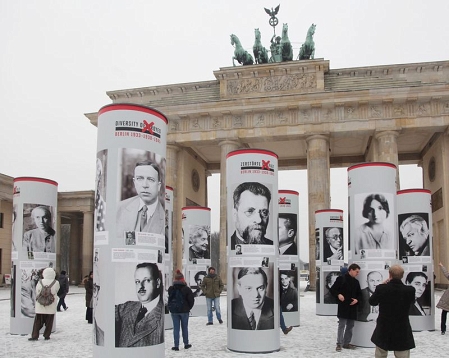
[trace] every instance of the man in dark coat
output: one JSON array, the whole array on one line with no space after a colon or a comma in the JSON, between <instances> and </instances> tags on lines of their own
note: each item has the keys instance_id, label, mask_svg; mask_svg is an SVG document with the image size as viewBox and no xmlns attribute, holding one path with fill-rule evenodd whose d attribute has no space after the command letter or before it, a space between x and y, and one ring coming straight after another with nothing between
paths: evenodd
<instances>
[{"instance_id":1,"label":"man in dark coat","mask_svg":"<svg viewBox=\"0 0 449 358\"><path fill-rule=\"evenodd\" d=\"M346 349L355 349L354 345L350 344L352 337L352 331L357 315L357 305L361 298L361 291L359 282L356 278L360 271L360 266L354 263L348 267L348 272L337 279L331 288L331 292L338 300L338 307L337 316L339 319L336 350L341 351L342 347Z\"/></svg>"},{"instance_id":2,"label":"man in dark coat","mask_svg":"<svg viewBox=\"0 0 449 358\"><path fill-rule=\"evenodd\" d=\"M390 266L389 273L389 279L377 286L375 292L369 299L369 303L374 306L379 305L379 315L377 319L376 327L370 340L376 345L375 358L387 357L389 351L394 351L395 357L410 357L410 349L415 348L415 344L409 319L409 308L415 299L415 291L414 287L404 285L401 280L405 271L398 265Z\"/></svg>"},{"instance_id":3,"label":"man in dark coat","mask_svg":"<svg viewBox=\"0 0 449 358\"><path fill-rule=\"evenodd\" d=\"M57 305L57 311L60 312L61 310L61 305L65 311L68 309L65 302L65 298L67 294L69 291L69 283L68 278L66 275L66 271L62 270L58 279L60 286L60 288L58 292L59 301Z\"/></svg>"}]
</instances>

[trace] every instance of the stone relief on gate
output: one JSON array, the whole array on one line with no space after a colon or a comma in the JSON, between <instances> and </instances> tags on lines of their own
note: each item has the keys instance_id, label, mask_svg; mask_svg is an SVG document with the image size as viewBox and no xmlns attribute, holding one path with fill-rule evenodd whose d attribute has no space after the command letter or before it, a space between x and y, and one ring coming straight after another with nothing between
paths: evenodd
<instances>
[{"instance_id":1,"label":"stone relief on gate","mask_svg":"<svg viewBox=\"0 0 449 358\"><path fill-rule=\"evenodd\" d=\"M302 90L313 89L317 88L317 83L315 74L301 74L299 75L275 76L262 79L261 78L237 80L229 80L227 83L227 92L232 95L255 93L270 92L281 91Z\"/></svg>"}]
</instances>

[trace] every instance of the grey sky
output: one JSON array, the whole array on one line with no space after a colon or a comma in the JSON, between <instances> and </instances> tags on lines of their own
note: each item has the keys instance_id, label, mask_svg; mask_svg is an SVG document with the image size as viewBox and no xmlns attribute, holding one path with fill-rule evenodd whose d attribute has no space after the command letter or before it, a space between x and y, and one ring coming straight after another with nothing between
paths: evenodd
<instances>
[{"instance_id":1,"label":"grey sky","mask_svg":"<svg viewBox=\"0 0 449 358\"><path fill-rule=\"evenodd\" d=\"M10 176L35 176L48 178L58 182L60 191L94 189L96 142L96 130L83 115L94 111L111 102L104 92L112 90L215 79L212 71L232 65L233 48L230 43L230 34L236 34L246 49L250 50L254 42L254 28L260 29L264 46L268 48L272 32L264 7L275 7L280 3L278 34L283 23L289 23L289 37L293 44L295 58L312 22L317 25L315 36L316 50L315 57L329 60L331 69L375 65L447 60L449 52L449 40L448 1L383 0L371 1L344 1L326 0L318 1L278 0L270 2L257 0L172 1L64 0L0 1L0 97L2 101L0 108L0 172ZM281 181L279 188L286 188Z\"/></svg>"}]
</instances>

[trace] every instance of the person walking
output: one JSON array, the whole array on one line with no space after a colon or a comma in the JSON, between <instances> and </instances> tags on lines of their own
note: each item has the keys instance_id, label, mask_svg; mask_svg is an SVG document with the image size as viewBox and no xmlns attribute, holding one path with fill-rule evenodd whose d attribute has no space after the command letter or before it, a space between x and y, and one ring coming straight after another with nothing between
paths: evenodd
<instances>
[{"instance_id":1,"label":"person walking","mask_svg":"<svg viewBox=\"0 0 449 358\"><path fill-rule=\"evenodd\" d=\"M208 275L204 277L201 288L205 295L206 296L207 312L208 321L206 325L213 325L213 313L212 304L215 309L216 317L219 323L222 324L223 322L221 315L220 304L220 295L223 290L224 285L219 275L215 274L215 268L211 266L208 270Z\"/></svg>"},{"instance_id":2,"label":"person walking","mask_svg":"<svg viewBox=\"0 0 449 358\"><path fill-rule=\"evenodd\" d=\"M338 277L330 289L331 293L338 299L338 305L337 316L339 320L338 325L337 340L336 351L340 352L342 348L349 349L355 349L356 347L350 343L352 338L352 331L357 315L357 305L361 298L361 291L359 282L356 278L360 271L360 266L354 263L348 267L347 273Z\"/></svg>"},{"instance_id":3,"label":"person walking","mask_svg":"<svg viewBox=\"0 0 449 358\"><path fill-rule=\"evenodd\" d=\"M388 356L388 351L393 351L396 358L410 358L410 349L415 348L415 344L409 318L409 306L413 304L415 300L415 287L404 285L402 281L404 270L400 265L392 265L389 270L389 279L385 280L382 284L376 286L375 291L369 299L370 306L379 306L379 314L376 322L376 326L370 340L376 345L375 358L383 358Z\"/></svg>"},{"instance_id":4,"label":"person walking","mask_svg":"<svg viewBox=\"0 0 449 358\"><path fill-rule=\"evenodd\" d=\"M84 281L84 285L86 293L85 292L86 311L85 318L88 322L90 324L94 323L93 322L93 306L92 302L93 294L93 271L91 271L88 277Z\"/></svg>"},{"instance_id":5,"label":"person walking","mask_svg":"<svg viewBox=\"0 0 449 358\"><path fill-rule=\"evenodd\" d=\"M56 312L57 300L57 293L59 289L59 283L56 279L55 281L56 273L52 268L45 268L42 274L43 279L39 280L36 286L36 297L38 297L45 286L51 286L51 293L54 297L54 301L50 305L44 306L36 298L35 307L35 315L31 338L27 339L30 341L37 341L39 337L39 332L41 328L45 325L45 329L43 335L45 340L49 340L51 334L54 318Z\"/></svg>"},{"instance_id":6,"label":"person walking","mask_svg":"<svg viewBox=\"0 0 449 358\"><path fill-rule=\"evenodd\" d=\"M441 316L441 334L444 335L446 331L446 328L447 314L449 310L449 289L446 289L439 301L436 307L442 309ZM444 267L442 263L440 261L439 265L445 277L449 280L449 274L448 270Z\"/></svg>"},{"instance_id":7,"label":"person walking","mask_svg":"<svg viewBox=\"0 0 449 358\"><path fill-rule=\"evenodd\" d=\"M64 310L68 310L68 306L66 306L65 299L65 298L69 291L69 283L68 278L66 274L66 271L62 270L58 279L60 286L60 288L58 292L59 301L57 305L57 311L61 313L61 308L62 306Z\"/></svg>"},{"instance_id":8,"label":"person walking","mask_svg":"<svg viewBox=\"0 0 449 358\"><path fill-rule=\"evenodd\" d=\"M189 311L193 308L195 300L192 290L187 285L183 275L179 269L175 272L173 285L168 288L168 307L170 311L173 323L173 329L174 345L171 350L179 351L180 328L182 329L182 336L185 350L191 348L192 346L189 342L188 331Z\"/></svg>"}]
</instances>

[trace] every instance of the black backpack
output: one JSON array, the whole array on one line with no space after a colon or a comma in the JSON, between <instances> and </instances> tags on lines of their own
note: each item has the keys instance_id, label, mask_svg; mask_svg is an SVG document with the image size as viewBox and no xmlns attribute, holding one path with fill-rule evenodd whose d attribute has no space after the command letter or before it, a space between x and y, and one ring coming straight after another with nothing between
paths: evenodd
<instances>
[{"instance_id":1,"label":"black backpack","mask_svg":"<svg viewBox=\"0 0 449 358\"><path fill-rule=\"evenodd\" d=\"M173 289L169 296L168 301L168 308L171 313L182 313L184 305L184 298L180 288L173 287Z\"/></svg>"},{"instance_id":2,"label":"black backpack","mask_svg":"<svg viewBox=\"0 0 449 358\"><path fill-rule=\"evenodd\" d=\"M44 286L41 279L40 278L39 282L42 286L43 287L41 291L37 297L36 298L37 302L43 306L48 306L52 304L55 300L55 298L51 291L51 287L55 284L56 280L53 280L53 281L50 285Z\"/></svg>"}]
</instances>

